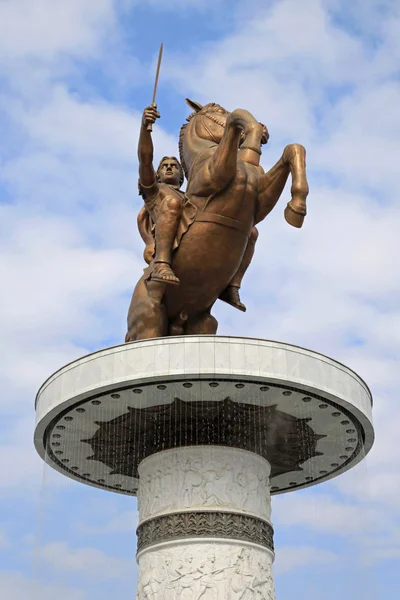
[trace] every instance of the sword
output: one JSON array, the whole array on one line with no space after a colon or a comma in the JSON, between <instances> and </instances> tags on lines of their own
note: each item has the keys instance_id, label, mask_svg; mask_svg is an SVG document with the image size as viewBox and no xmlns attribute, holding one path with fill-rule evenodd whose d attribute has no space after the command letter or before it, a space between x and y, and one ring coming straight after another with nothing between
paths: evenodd
<instances>
[{"instance_id":1,"label":"sword","mask_svg":"<svg viewBox=\"0 0 400 600\"><path fill-rule=\"evenodd\" d=\"M160 69L163 52L163 43L161 43L159 51L157 66L156 71L155 81L153 95L152 104L155 105L156 96L158 84ZM147 130L151 132L152 130L152 125L150 122L147 126Z\"/></svg>"}]
</instances>

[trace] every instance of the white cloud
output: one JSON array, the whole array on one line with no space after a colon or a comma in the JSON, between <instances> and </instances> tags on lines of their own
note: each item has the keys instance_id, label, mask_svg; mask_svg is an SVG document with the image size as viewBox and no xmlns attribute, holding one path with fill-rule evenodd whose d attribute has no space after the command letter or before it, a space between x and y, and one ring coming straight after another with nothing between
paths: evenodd
<instances>
[{"instance_id":1,"label":"white cloud","mask_svg":"<svg viewBox=\"0 0 400 600\"><path fill-rule=\"evenodd\" d=\"M9 426L4 427L1 434L0 457L0 498L16 497L20 500L26 498L28 493L32 511L40 511L44 501L48 503L51 498L50 493L70 481L48 467L39 457L35 451L33 445L34 418L33 401L30 402L30 418L18 415L17 419L13 413L20 412L14 407L10 407L3 401L0 406L3 421ZM17 398L22 405L21 399ZM7 416L7 412L12 413Z\"/></svg>"},{"instance_id":2,"label":"white cloud","mask_svg":"<svg viewBox=\"0 0 400 600\"><path fill-rule=\"evenodd\" d=\"M49 151L54 155L77 155L80 159L84 158L99 161L99 165L104 166L101 160L118 166L120 170L127 169L133 170L137 167L136 154L136 141L140 130L141 116L136 110L129 111L124 107L108 103L100 99L85 101L67 91L66 87L56 84L49 89L49 94L44 103L35 109L29 109L21 103L11 106L4 105L10 116L23 128L25 133L36 147ZM161 156L170 151L172 146L177 147L177 139L163 131L161 119L154 128L154 143L157 155Z\"/></svg>"},{"instance_id":3,"label":"white cloud","mask_svg":"<svg viewBox=\"0 0 400 600\"><path fill-rule=\"evenodd\" d=\"M128 533L132 534L135 531L138 524L138 514L137 510L130 510L121 512L111 518L110 520L99 525L95 525L86 522L77 524L77 529L82 533L88 535L103 535L119 533ZM104 515L102 515L103 519L104 522Z\"/></svg>"},{"instance_id":4,"label":"white cloud","mask_svg":"<svg viewBox=\"0 0 400 600\"><path fill-rule=\"evenodd\" d=\"M0 550L4 549L4 548L8 547L9 543L9 541L7 536L5 532L0 530Z\"/></svg>"},{"instance_id":5,"label":"white cloud","mask_svg":"<svg viewBox=\"0 0 400 600\"><path fill-rule=\"evenodd\" d=\"M87 344L113 334L115 326L119 328L121 340L124 334L124 314L111 324L104 316L113 317L113 311L123 310L124 301L118 298L121 293L129 294L133 279L133 273L140 268L140 263L123 248L111 247L97 250L88 243L76 223L51 216L29 218L23 215L24 211L17 206L12 217L13 225L13 235L3 246L0 262L0 273L5 284L0 302L1 310L0 322L2 330L1 367L3 390L1 402L11 412L17 410L21 402L33 408L35 390L48 375L50 370L89 351Z\"/></svg>"},{"instance_id":6,"label":"white cloud","mask_svg":"<svg viewBox=\"0 0 400 600\"><path fill-rule=\"evenodd\" d=\"M363 85L351 95L338 104L337 108L331 112L327 121L331 134L319 145L319 153L315 152L315 166L333 170L344 177L354 185L358 181L358 188L362 189L371 186L375 193L383 191L392 194L397 182L392 157L396 155L397 142L400 130L400 120L396 111L390 110L390 107L398 105L400 97L400 84L396 81L384 82L376 87L373 80L369 85ZM400 33L400 23L397 31Z\"/></svg>"},{"instance_id":7,"label":"white cloud","mask_svg":"<svg viewBox=\"0 0 400 600\"><path fill-rule=\"evenodd\" d=\"M292 526L304 527L321 534L327 533L344 537L353 536L357 537L368 530L379 518L379 528L385 528L387 521L376 507L364 507L362 510L358 504L340 501L326 494L309 494L299 493L297 494L287 494L276 497L274 501L273 512L273 520L276 526L294 527Z\"/></svg>"},{"instance_id":8,"label":"white cloud","mask_svg":"<svg viewBox=\"0 0 400 600\"><path fill-rule=\"evenodd\" d=\"M87 597L85 593L74 588L51 584L44 584L34 581L30 577L29 579L18 573L1 571L0 574L0 590L3 598L9 600L25 600L29 597L29 600L54 600L55 597L59 600L86 600Z\"/></svg>"},{"instance_id":9,"label":"white cloud","mask_svg":"<svg viewBox=\"0 0 400 600\"><path fill-rule=\"evenodd\" d=\"M274 565L274 573L279 576L286 572L291 571L296 568L307 567L319 565L329 565L335 563L339 557L333 552L319 548L306 546L302 547L303 546L284 546L279 548L276 554L276 559Z\"/></svg>"},{"instance_id":10,"label":"white cloud","mask_svg":"<svg viewBox=\"0 0 400 600\"><path fill-rule=\"evenodd\" d=\"M38 489L43 471L43 465L38 456L35 455L31 444L26 443L22 444L19 440L8 444L2 444L0 447L0 489L4 498L11 491L22 496L29 490ZM34 502L34 497L30 499Z\"/></svg>"},{"instance_id":11,"label":"white cloud","mask_svg":"<svg viewBox=\"0 0 400 600\"><path fill-rule=\"evenodd\" d=\"M200 12L218 10L225 0L171 0L168 2L159 2L159 0L142 0L142 4L144 4L150 8L154 8L159 12L174 12L177 10L190 12L191 11ZM117 0L123 10L128 11L135 8L139 1L140 0Z\"/></svg>"},{"instance_id":12,"label":"white cloud","mask_svg":"<svg viewBox=\"0 0 400 600\"><path fill-rule=\"evenodd\" d=\"M121 160L130 164L134 161L134 150L131 139L136 136L140 123L137 112L129 113L124 108L101 102L83 102L69 94L63 86L55 86L52 90L52 94L47 103L35 111L11 108L11 113L25 129L26 134L38 144L51 149L54 154L76 152L83 155L111 160L121 165Z\"/></svg>"},{"instance_id":13,"label":"white cloud","mask_svg":"<svg viewBox=\"0 0 400 600\"><path fill-rule=\"evenodd\" d=\"M182 90L198 95L200 100L217 101L231 110L238 106L245 106L270 126L271 140L289 136L298 137L306 142L316 133L314 129L316 124L313 109L320 106L325 99L322 86L329 84L342 85L354 80L354 74L361 76L359 69L364 55L362 44L334 25L319 0L307 0L301 4L293 0L286 0L274 3L269 7L259 3L257 14L249 21L240 13L235 34L213 45L207 44L201 54L196 47L193 54L166 59L165 69L169 76L174 78Z\"/></svg>"},{"instance_id":14,"label":"white cloud","mask_svg":"<svg viewBox=\"0 0 400 600\"><path fill-rule=\"evenodd\" d=\"M375 423L377 434L374 449L363 464L357 467L357 473L352 476L351 472L336 481L336 485L342 493L364 505L376 505L386 515L400 515L400 501L399 497L400 481L397 456L394 450L394 441L397 437L400 424L400 420L397 408L392 406L389 401L377 397L377 404L382 403L383 407L377 407ZM398 532L400 546L400 528Z\"/></svg>"},{"instance_id":15,"label":"white cloud","mask_svg":"<svg viewBox=\"0 0 400 600\"><path fill-rule=\"evenodd\" d=\"M25 314L23 329L27 336L32 327L36 332L48 326L53 332L50 336L63 332L62 335L73 334L71 319L77 329L83 326L83 319L91 317L84 315L85 307L106 301L105 295L111 300L115 293L115 288L121 289L127 274L135 264L126 252L116 249L96 249L88 247L84 241L77 240L75 235L77 231L52 218L42 219L24 219L15 230L16 238L23 235L23 246L18 252L18 240L14 239L11 252L3 257L0 266L1 277L8 282L8 288L3 296L3 318L7 316L6 326L14 330L19 324L20 315ZM86 324L87 329L95 324L88 320Z\"/></svg>"},{"instance_id":16,"label":"white cloud","mask_svg":"<svg viewBox=\"0 0 400 600\"><path fill-rule=\"evenodd\" d=\"M70 55L93 54L98 48L98 44L102 34L111 29L115 18L113 0L70 0L66 2L59 0L14 0L0 2L0 52L3 58L7 59L29 55L41 58L51 59L58 53L66 52Z\"/></svg>"},{"instance_id":17,"label":"white cloud","mask_svg":"<svg viewBox=\"0 0 400 600\"><path fill-rule=\"evenodd\" d=\"M72 548L64 541L50 543L35 550L36 560L40 561L55 569L74 573L78 573L87 577L92 577L110 579L126 577L132 570L132 561L126 559L113 557L109 556L97 549L89 547L83 548Z\"/></svg>"}]
</instances>

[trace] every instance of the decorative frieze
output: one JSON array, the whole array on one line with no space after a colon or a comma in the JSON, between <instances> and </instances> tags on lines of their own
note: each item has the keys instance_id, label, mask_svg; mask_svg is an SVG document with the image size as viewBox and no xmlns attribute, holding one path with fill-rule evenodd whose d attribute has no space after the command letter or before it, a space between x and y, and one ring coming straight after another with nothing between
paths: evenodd
<instances>
[{"instance_id":1,"label":"decorative frieze","mask_svg":"<svg viewBox=\"0 0 400 600\"><path fill-rule=\"evenodd\" d=\"M139 467L140 485L138 495L140 521L165 513L205 509L227 511L238 511L269 520L271 511L269 484L270 465L266 460L256 454L240 450L222 447L198 446L165 451L152 456L144 460Z\"/></svg>"},{"instance_id":2,"label":"decorative frieze","mask_svg":"<svg viewBox=\"0 0 400 600\"><path fill-rule=\"evenodd\" d=\"M145 551L139 558L139 579L136 600L160 599L167 600L275 600L271 559L271 555L264 550L251 547L214 542L215 543L172 545L162 549Z\"/></svg>"},{"instance_id":3,"label":"decorative frieze","mask_svg":"<svg viewBox=\"0 0 400 600\"><path fill-rule=\"evenodd\" d=\"M138 544L138 553L149 546L177 540L184 540L188 538L226 538L232 540L250 542L264 547L273 552L273 527L268 523L258 518L236 513L205 511L174 513L157 517L144 522L137 528Z\"/></svg>"}]
</instances>

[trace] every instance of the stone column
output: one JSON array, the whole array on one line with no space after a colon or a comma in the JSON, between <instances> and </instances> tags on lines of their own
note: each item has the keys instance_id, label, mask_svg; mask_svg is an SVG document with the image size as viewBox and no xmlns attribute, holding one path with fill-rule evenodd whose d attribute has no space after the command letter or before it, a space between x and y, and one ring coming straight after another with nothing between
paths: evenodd
<instances>
[{"instance_id":1,"label":"stone column","mask_svg":"<svg viewBox=\"0 0 400 600\"><path fill-rule=\"evenodd\" d=\"M270 466L267 460L252 452L223 446L192 446L163 451L148 457L140 463L138 499L139 506L138 551L139 576L137 600L237 600L242 599L275 600L272 571L273 553L273 531L270 521L271 506L269 477Z\"/></svg>"}]
</instances>

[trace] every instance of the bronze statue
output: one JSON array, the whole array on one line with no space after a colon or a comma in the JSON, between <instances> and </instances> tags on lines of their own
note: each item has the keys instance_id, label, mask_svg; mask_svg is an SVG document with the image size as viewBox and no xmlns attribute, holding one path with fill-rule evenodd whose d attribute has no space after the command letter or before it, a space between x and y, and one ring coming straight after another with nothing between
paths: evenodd
<instances>
[{"instance_id":1,"label":"bronze statue","mask_svg":"<svg viewBox=\"0 0 400 600\"><path fill-rule=\"evenodd\" d=\"M292 174L291 199L285 210L285 218L292 226L301 227L306 213L306 200L308 189L305 168L305 149L299 144L287 145L277 164L265 174L260 164L261 145L266 143L269 137L267 129L246 110L238 109L230 113L216 103L203 105L187 100L194 112L187 118L188 123L181 128L179 146L181 163L188 181L186 192L179 190L183 180L180 163L173 157L163 157L156 174L152 165L153 151L151 136L152 125L159 116L156 105L152 105L144 110L139 142L139 190L146 203L138 217L139 230L146 245L145 259L149 264L135 288L128 314L128 330L126 341L180 334L216 334L217 322L210 311L218 297L241 310L246 310L238 297L241 281L254 253L254 246L258 235L255 225L266 217L278 201L290 173Z\"/></svg>"},{"instance_id":2,"label":"bronze statue","mask_svg":"<svg viewBox=\"0 0 400 600\"><path fill-rule=\"evenodd\" d=\"M160 116L154 104L144 109L138 148L139 170L139 193L143 198L145 203L138 216L138 229L145 244L144 259L148 264L152 263L152 267L146 271L146 279L163 283L180 284L171 267L172 252L176 245L175 238L178 226L181 219L184 200L184 194L180 189L184 179L183 169L177 158L173 156L162 158L156 173L153 167L153 145L150 133L155 120ZM240 300L239 291L244 274L250 263L254 252L254 248L258 235L257 229L253 227L241 265L226 289L221 293L220 299L245 312L246 308Z\"/></svg>"},{"instance_id":3,"label":"bronze statue","mask_svg":"<svg viewBox=\"0 0 400 600\"><path fill-rule=\"evenodd\" d=\"M161 160L156 174L153 167L153 145L149 125L152 125L159 116L156 106L152 105L144 110L138 148L139 170L139 194L143 197L145 204L138 216L138 227L146 248L144 254L145 262L153 264L147 275L147 279L161 283L180 284L179 280L175 275L171 267L173 245L179 222L182 216L182 209L184 194L180 189L184 179L183 169L175 157L165 157Z\"/></svg>"}]
</instances>

